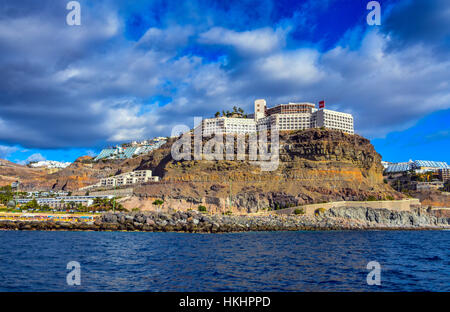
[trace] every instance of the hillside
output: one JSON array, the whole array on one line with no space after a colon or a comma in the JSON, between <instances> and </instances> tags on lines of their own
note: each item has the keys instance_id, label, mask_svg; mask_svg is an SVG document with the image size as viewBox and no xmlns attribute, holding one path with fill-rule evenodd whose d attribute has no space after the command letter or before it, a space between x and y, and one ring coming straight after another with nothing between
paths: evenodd
<instances>
[{"instance_id":1,"label":"hillside","mask_svg":"<svg viewBox=\"0 0 450 312\"><path fill-rule=\"evenodd\" d=\"M230 210L228 198L232 196L232 210L256 211L270 207L277 208L293 206L308 203L342 200L365 200L369 198L380 199L392 198L399 199L404 197L390 187L383 183L381 157L367 139L357 135L350 135L330 130L311 129L307 130L280 134L280 163L278 169L272 172L264 172L248 161L205 161L174 161L170 154L170 142L142 161L138 169L154 169L155 173L161 176L164 183L147 185L135 188L135 192L142 200L134 200L129 206L137 206L150 209L152 198L164 198L167 205L173 208L189 206L195 210L199 204L207 206L209 210Z\"/></svg>"},{"instance_id":2,"label":"hillside","mask_svg":"<svg viewBox=\"0 0 450 312\"><path fill-rule=\"evenodd\" d=\"M23 181L36 180L40 180L45 178L47 171L43 168L30 168L26 166L20 165L0 158L0 186L8 185L18 180Z\"/></svg>"},{"instance_id":3,"label":"hillside","mask_svg":"<svg viewBox=\"0 0 450 312\"><path fill-rule=\"evenodd\" d=\"M75 190L84 186L96 183L100 178L138 169L152 169L154 175L161 176L161 183L137 186L134 191L136 196L123 204L128 208L154 209L152 203L155 198L163 198L165 202L164 207L196 209L200 204L213 211L234 210L256 211L268 208L280 208L309 203L317 203L329 201L403 198L402 194L396 192L389 186L383 183L381 157L367 139L357 135L351 135L332 130L311 129L280 134L280 162L277 170L271 172L261 171L260 167L251 163L247 154L244 161L210 161L206 160L174 161L171 156L171 149L174 139L170 140L160 148L146 155L122 161L118 160L111 160L95 162L89 156L82 157L66 168L51 174L46 174L38 169L22 167L6 173L0 166L0 175L7 176L11 182L15 178L10 176L21 173L21 180L27 189L54 189ZM230 194L232 198L232 208L229 204Z\"/></svg>"},{"instance_id":4,"label":"hillside","mask_svg":"<svg viewBox=\"0 0 450 312\"><path fill-rule=\"evenodd\" d=\"M123 171L131 171L139 165L139 160L135 159L124 161L107 161L93 162L92 157L84 156L79 158L69 166L63 169L32 168L20 165L3 160L0 160L0 186L9 184L17 180L21 181L21 189L26 190L62 190L73 191L85 186L96 183L101 178L117 174Z\"/></svg>"}]
</instances>

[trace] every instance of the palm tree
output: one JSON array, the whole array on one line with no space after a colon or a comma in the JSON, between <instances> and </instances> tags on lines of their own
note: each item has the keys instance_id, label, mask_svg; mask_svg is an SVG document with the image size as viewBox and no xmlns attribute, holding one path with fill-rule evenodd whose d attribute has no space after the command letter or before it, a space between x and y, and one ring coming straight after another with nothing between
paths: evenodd
<instances>
[{"instance_id":1,"label":"palm tree","mask_svg":"<svg viewBox=\"0 0 450 312\"><path fill-rule=\"evenodd\" d=\"M215 114L215 116L216 118L220 116L220 112L218 110Z\"/></svg>"},{"instance_id":2,"label":"palm tree","mask_svg":"<svg viewBox=\"0 0 450 312\"><path fill-rule=\"evenodd\" d=\"M160 199L156 199L152 204L157 206L158 207L158 211L159 211L161 206L164 202L164 201Z\"/></svg>"}]
</instances>

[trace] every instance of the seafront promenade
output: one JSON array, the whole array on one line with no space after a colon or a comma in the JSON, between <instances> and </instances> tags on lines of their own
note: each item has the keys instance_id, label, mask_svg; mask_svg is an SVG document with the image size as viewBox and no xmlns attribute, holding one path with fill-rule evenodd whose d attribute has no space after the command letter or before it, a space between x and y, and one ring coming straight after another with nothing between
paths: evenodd
<instances>
[{"instance_id":1,"label":"seafront promenade","mask_svg":"<svg viewBox=\"0 0 450 312\"><path fill-rule=\"evenodd\" d=\"M0 221L43 221L66 222L94 222L96 218L100 217L100 215L88 214L75 214L41 213L26 213L2 212L0 215Z\"/></svg>"}]
</instances>

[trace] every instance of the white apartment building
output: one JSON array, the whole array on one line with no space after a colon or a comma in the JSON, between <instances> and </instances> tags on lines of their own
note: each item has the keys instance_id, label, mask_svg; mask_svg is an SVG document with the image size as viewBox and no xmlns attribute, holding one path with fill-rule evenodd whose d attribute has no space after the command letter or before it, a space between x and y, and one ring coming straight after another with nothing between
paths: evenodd
<instances>
[{"instance_id":1,"label":"white apartment building","mask_svg":"<svg viewBox=\"0 0 450 312\"><path fill-rule=\"evenodd\" d=\"M324 127L330 129L341 130L348 133L353 134L354 132L354 124L353 117L351 114L340 112L324 109L320 109L313 114L316 120L314 121L312 117L312 123L315 122L316 123L315 127Z\"/></svg>"},{"instance_id":2,"label":"white apartment building","mask_svg":"<svg viewBox=\"0 0 450 312\"><path fill-rule=\"evenodd\" d=\"M354 122L351 114L324 109L317 109L313 103L304 102L296 103L280 104L270 108L266 108L266 101L262 99L254 101L254 111L253 118L233 118L221 117L204 119L201 124L204 136L221 133L245 134L252 133L266 129L272 129L276 128L280 131L299 130L324 127L330 129L338 130L352 134L354 133Z\"/></svg>"},{"instance_id":3,"label":"white apartment building","mask_svg":"<svg viewBox=\"0 0 450 312\"><path fill-rule=\"evenodd\" d=\"M65 196L53 197L45 198L47 197L28 198L16 199L17 203L21 205L29 202L35 199L39 205L47 205L54 208L63 208L73 203L76 205L81 204L88 207L93 204L95 198L104 198L111 199L115 196L111 195L98 195L96 196Z\"/></svg>"},{"instance_id":4,"label":"white apartment building","mask_svg":"<svg viewBox=\"0 0 450 312\"><path fill-rule=\"evenodd\" d=\"M149 182L159 182L159 176L152 176L152 170L136 170L136 171L125 173L115 176L101 179L99 184L95 186L109 187L122 186L126 185L139 184Z\"/></svg>"},{"instance_id":5,"label":"white apartment building","mask_svg":"<svg viewBox=\"0 0 450 312\"><path fill-rule=\"evenodd\" d=\"M217 118L211 118L202 120L202 127L203 135L208 136L215 133L216 134L223 133L221 134L230 133L236 133L241 134L254 133L256 130L256 125L254 119L244 118L237 118L219 117Z\"/></svg>"}]
</instances>

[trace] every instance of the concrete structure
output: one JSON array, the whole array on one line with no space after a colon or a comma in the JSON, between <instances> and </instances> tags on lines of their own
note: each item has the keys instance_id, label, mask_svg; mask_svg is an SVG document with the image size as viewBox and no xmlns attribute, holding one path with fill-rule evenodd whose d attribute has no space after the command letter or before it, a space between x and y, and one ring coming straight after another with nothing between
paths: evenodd
<instances>
[{"instance_id":1,"label":"concrete structure","mask_svg":"<svg viewBox=\"0 0 450 312\"><path fill-rule=\"evenodd\" d=\"M304 205L296 207L287 208L274 211L277 214L293 214L295 210L299 208L303 208L306 215L314 215L317 209L322 208L326 210L333 208L338 208L342 207L351 208L365 207L375 209L385 209L397 211L411 211L412 208L421 207L420 199L403 199L405 200L379 201L343 201L315 204Z\"/></svg>"},{"instance_id":2,"label":"concrete structure","mask_svg":"<svg viewBox=\"0 0 450 312\"><path fill-rule=\"evenodd\" d=\"M432 182L418 182L415 184L415 188L417 191L428 190L436 190L440 189L444 187L444 183L441 181L434 181Z\"/></svg>"},{"instance_id":3,"label":"concrete structure","mask_svg":"<svg viewBox=\"0 0 450 312\"><path fill-rule=\"evenodd\" d=\"M132 196L133 194L134 189L132 188L122 188L118 189L110 190L96 191L90 192L90 195L95 197L107 195L113 195L117 197L123 197Z\"/></svg>"},{"instance_id":4,"label":"concrete structure","mask_svg":"<svg viewBox=\"0 0 450 312\"><path fill-rule=\"evenodd\" d=\"M443 168L439 169L439 176L441 180L441 181L445 182L449 180L450 180L450 169L448 168Z\"/></svg>"},{"instance_id":5,"label":"concrete structure","mask_svg":"<svg viewBox=\"0 0 450 312\"><path fill-rule=\"evenodd\" d=\"M159 176L152 176L152 170L136 170L136 171L125 173L115 176L101 179L99 183L94 186L101 187L111 187L129 185L136 184L140 184L148 182L159 182Z\"/></svg>"},{"instance_id":6,"label":"concrete structure","mask_svg":"<svg viewBox=\"0 0 450 312\"><path fill-rule=\"evenodd\" d=\"M251 118L235 118L221 117L205 119L201 122L203 135L208 136L212 134L246 134L267 129L278 129L279 131L300 130L312 128L325 128L338 130L352 134L354 133L354 122L351 114L324 109L317 109L313 103L304 102L298 103L280 104L270 108L266 108L266 101L262 99L254 101L254 113Z\"/></svg>"}]
</instances>

